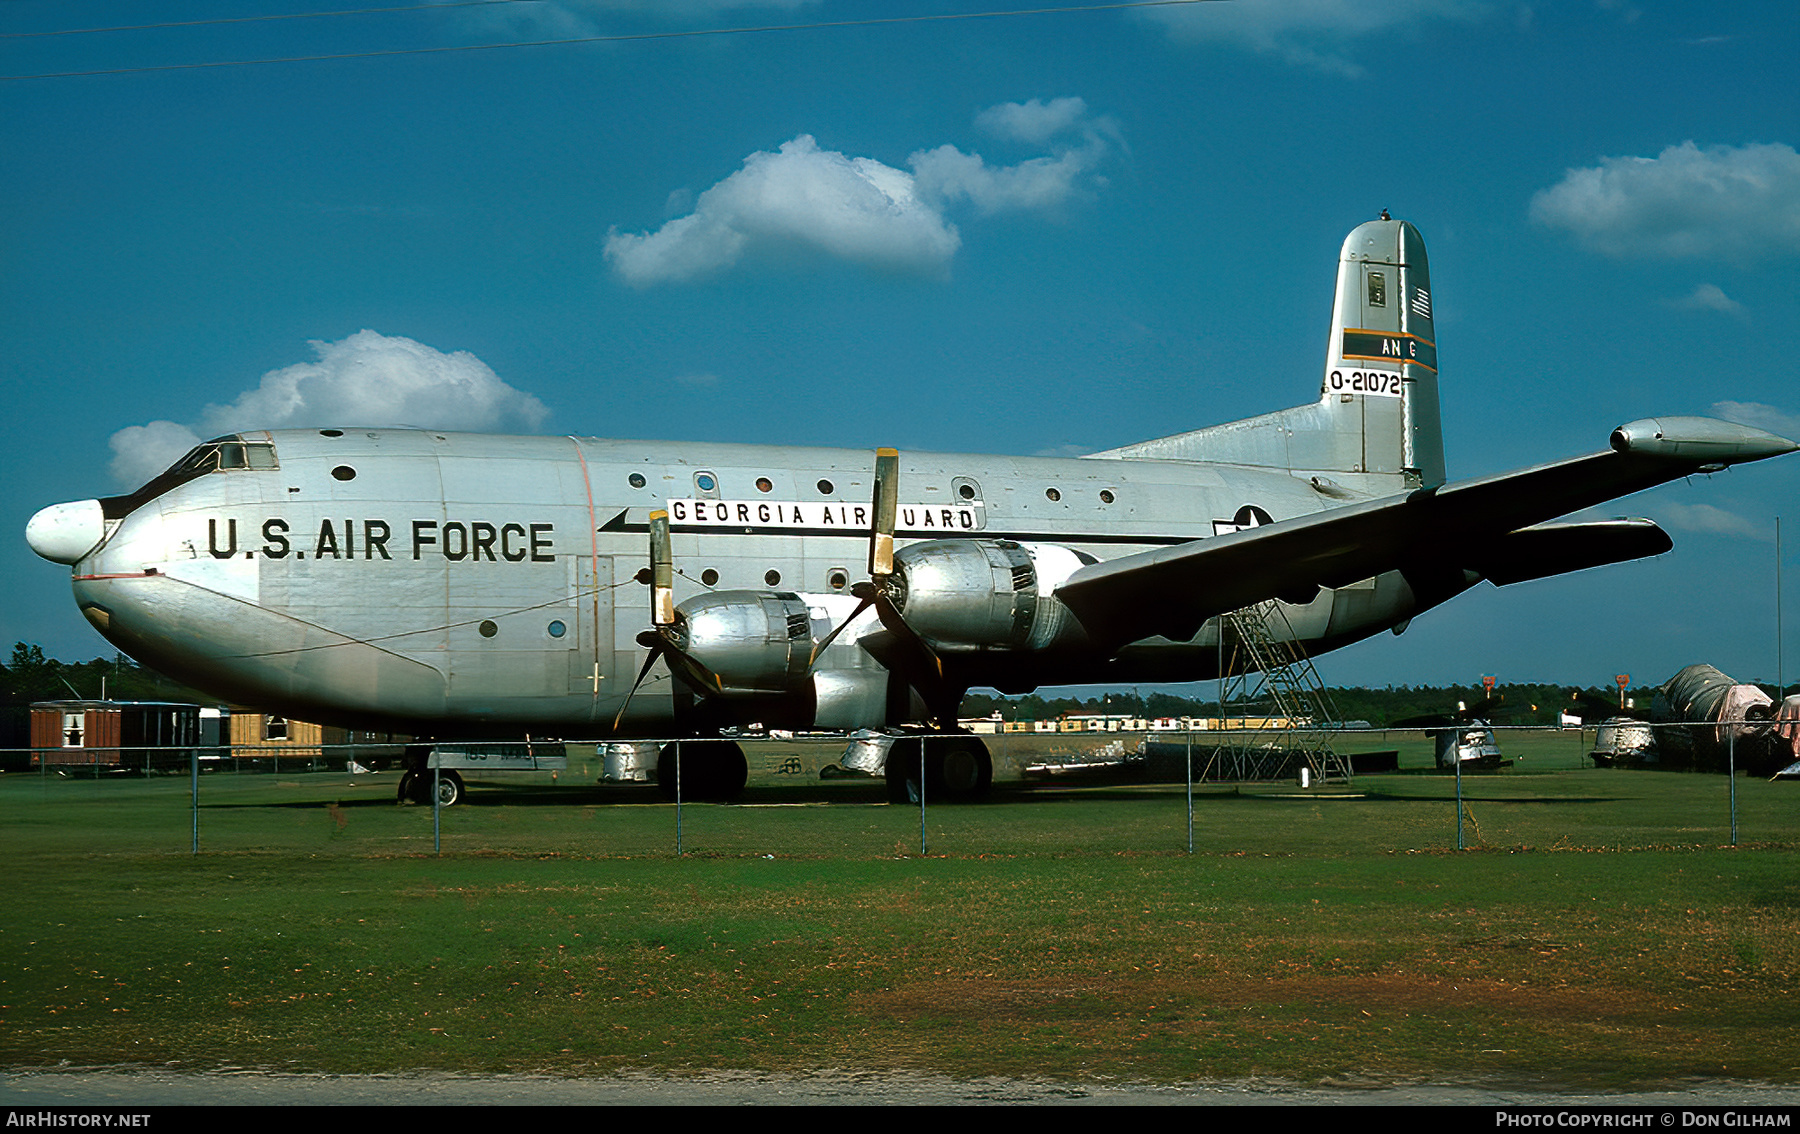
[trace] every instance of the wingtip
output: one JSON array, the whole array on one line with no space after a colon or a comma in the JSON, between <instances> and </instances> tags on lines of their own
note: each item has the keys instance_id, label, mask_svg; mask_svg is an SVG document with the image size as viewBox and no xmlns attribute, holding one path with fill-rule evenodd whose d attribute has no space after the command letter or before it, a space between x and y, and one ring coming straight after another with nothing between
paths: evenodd
<instances>
[{"instance_id":1,"label":"wingtip","mask_svg":"<svg viewBox=\"0 0 1800 1134\"><path fill-rule=\"evenodd\" d=\"M1800 443L1770 432L1733 422L1708 417L1677 416L1637 420L1620 426L1613 431L1609 442L1614 451L1728 464L1764 459L1800 450Z\"/></svg>"}]
</instances>

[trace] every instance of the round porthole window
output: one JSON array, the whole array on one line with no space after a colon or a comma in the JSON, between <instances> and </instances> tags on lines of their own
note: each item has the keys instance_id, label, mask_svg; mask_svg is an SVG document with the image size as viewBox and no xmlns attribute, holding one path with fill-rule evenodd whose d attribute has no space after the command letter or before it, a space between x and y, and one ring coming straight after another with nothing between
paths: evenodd
<instances>
[{"instance_id":1,"label":"round porthole window","mask_svg":"<svg viewBox=\"0 0 1800 1134\"><path fill-rule=\"evenodd\" d=\"M1046 490L1046 495L1047 499L1053 502L1060 501L1061 497L1060 491L1053 487Z\"/></svg>"},{"instance_id":2,"label":"round porthole window","mask_svg":"<svg viewBox=\"0 0 1800 1134\"><path fill-rule=\"evenodd\" d=\"M716 486L716 481L714 477L709 474L702 473L696 476L695 483L700 490L709 492L715 490Z\"/></svg>"},{"instance_id":3,"label":"round porthole window","mask_svg":"<svg viewBox=\"0 0 1800 1134\"><path fill-rule=\"evenodd\" d=\"M758 477L755 484L759 492L768 493L772 491L772 483L767 477Z\"/></svg>"},{"instance_id":4,"label":"round porthole window","mask_svg":"<svg viewBox=\"0 0 1800 1134\"><path fill-rule=\"evenodd\" d=\"M833 483L827 479L822 479L817 482L817 490L823 495L832 495L835 490Z\"/></svg>"},{"instance_id":5,"label":"round porthole window","mask_svg":"<svg viewBox=\"0 0 1800 1134\"><path fill-rule=\"evenodd\" d=\"M701 575L702 584L708 587L715 586L719 580L719 574L715 569L708 568L703 571Z\"/></svg>"},{"instance_id":6,"label":"round porthole window","mask_svg":"<svg viewBox=\"0 0 1800 1134\"><path fill-rule=\"evenodd\" d=\"M478 627L479 633L485 638L492 638L497 634L498 628L495 622L491 620L483 620Z\"/></svg>"},{"instance_id":7,"label":"round porthole window","mask_svg":"<svg viewBox=\"0 0 1800 1134\"><path fill-rule=\"evenodd\" d=\"M341 465L332 469L331 474L337 480L346 482L352 480L357 476L356 472L352 467L345 465Z\"/></svg>"},{"instance_id":8,"label":"round porthole window","mask_svg":"<svg viewBox=\"0 0 1800 1134\"><path fill-rule=\"evenodd\" d=\"M550 636L554 638L562 638L566 633L566 624L560 620L553 620L548 625L547 630Z\"/></svg>"},{"instance_id":9,"label":"round porthole window","mask_svg":"<svg viewBox=\"0 0 1800 1134\"><path fill-rule=\"evenodd\" d=\"M1112 504L1115 500L1115 494L1110 490L1102 490L1099 494L1101 501L1106 504Z\"/></svg>"},{"instance_id":10,"label":"round porthole window","mask_svg":"<svg viewBox=\"0 0 1800 1134\"><path fill-rule=\"evenodd\" d=\"M646 479L642 474L633 472L628 478L629 484L634 488L643 488L646 484Z\"/></svg>"},{"instance_id":11,"label":"round porthole window","mask_svg":"<svg viewBox=\"0 0 1800 1134\"><path fill-rule=\"evenodd\" d=\"M767 586L773 587L778 586L781 580L781 576L778 571L771 569L765 573L765 582Z\"/></svg>"}]
</instances>

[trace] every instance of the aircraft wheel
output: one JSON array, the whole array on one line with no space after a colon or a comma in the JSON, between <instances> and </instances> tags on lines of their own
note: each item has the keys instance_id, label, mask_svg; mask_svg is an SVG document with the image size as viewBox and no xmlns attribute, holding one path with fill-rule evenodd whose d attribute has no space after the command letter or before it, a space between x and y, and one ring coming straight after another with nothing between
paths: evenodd
<instances>
[{"instance_id":1,"label":"aircraft wheel","mask_svg":"<svg viewBox=\"0 0 1800 1134\"><path fill-rule=\"evenodd\" d=\"M919 804L922 741L915 738L902 738L895 741L890 748L885 761L884 772L888 801L893 804Z\"/></svg>"},{"instance_id":2,"label":"aircraft wheel","mask_svg":"<svg viewBox=\"0 0 1800 1134\"><path fill-rule=\"evenodd\" d=\"M740 745L735 742L724 742L718 745L714 766L716 797L719 801L728 802L741 798L747 784L748 772L747 760Z\"/></svg>"},{"instance_id":3,"label":"aircraft wheel","mask_svg":"<svg viewBox=\"0 0 1800 1134\"><path fill-rule=\"evenodd\" d=\"M747 782L748 768L741 746L732 741L699 740L666 744L659 755L657 767L658 788L664 798L673 801L676 797L678 775L682 800L699 802L729 802L740 798Z\"/></svg>"},{"instance_id":4,"label":"aircraft wheel","mask_svg":"<svg viewBox=\"0 0 1800 1134\"><path fill-rule=\"evenodd\" d=\"M440 770L438 774L437 786L438 796L437 803L440 808L446 808L454 805L463 799L464 786L458 774L454 771ZM427 795L429 799L430 777L425 777Z\"/></svg>"},{"instance_id":5,"label":"aircraft wheel","mask_svg":"<svg viewBox=\"0 0 1800 1134\"><path fill-rule=\"evenodd\" d=\"M992 779L992 762L984 743L975 737L959 736L936 740L937 759L931 762L930 771L934 773L932 786L941 789L940 798L950 801L978 800L988 794Z\"/></svg>"},{"instance_id":6,"label":"aircraft wheel","mask_svg":"<svg viewBox=\"0 0 1800 1134\"><path fill-rule=\"evenodd\" d=\"M414 788L415 773L409 770L402 773L397 790L397 803L406 803L412 800Z\"/></svg>"}]
</instances>

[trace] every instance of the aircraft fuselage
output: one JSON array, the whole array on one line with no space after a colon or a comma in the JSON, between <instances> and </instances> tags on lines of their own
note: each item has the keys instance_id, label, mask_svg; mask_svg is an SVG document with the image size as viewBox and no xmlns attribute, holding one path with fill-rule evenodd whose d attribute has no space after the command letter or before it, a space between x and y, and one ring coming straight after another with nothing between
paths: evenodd
<instances>
[{"instance_id":1,"label":"aircraft fuselage","mask_svg":"<svg viewBox=\"0 0 1800 1134\"><path fill-rule=\"evenodd\" d=\"M651 622L645 534L651 510L670 512L678 601L710 591L797 592L823 632L853 605L848 589L866 576L872 472L866 450L477 435L384 429L243 434L260 458L194 475L110 520L106 540L74 568L77 603L101 631L136 658L200 687L290 715L394 728L607 733L644 653L636 638ZM1068 549L1076 565L1202 538L1343 503L1345 473L1328 500L1311 482L1284 471L1172 461L1040 458L908 453L901 456L897 542L965 537ZM1191 680L1215 675L1219 658L1217 626L1210 622L1189 642L1150 639L1109 656L1071 646L945 652L946 671L964 683L1020 690L1041 684ZM1318 650L1404 622L1419 606L1405 580L1391 573L1287 609L1295 634ZM682 709L679 683L658 672L633 699L622 733L666 735Z\"/></svg>"}]
</instances>

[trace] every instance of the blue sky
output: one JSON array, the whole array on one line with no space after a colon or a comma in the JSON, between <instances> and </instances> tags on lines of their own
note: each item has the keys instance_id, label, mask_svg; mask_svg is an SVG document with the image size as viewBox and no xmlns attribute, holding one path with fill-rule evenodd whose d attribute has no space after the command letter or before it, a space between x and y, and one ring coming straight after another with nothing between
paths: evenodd
<instances>
[{"instance_id":1,"label":"blue sky","mask_svg":"<svg viewBox=\"0 0 1800 1134\"><path fill-rule=\"evenodd\" d=\"M19 533L41 505L115 492L198 436L244 427L349 423L1010 453L1083 453L1309 401L1317 395L1338 248L1350 228L1386 208L1420 226L1431 254L1451 479L1597 450L1617 423L1654 414L1713 413L1800 435L1800 9L1793 4L1274 0L37 78L15 76L974 11L992 4L566 0L58 36L25 33L362 7L267 0L8 0L0 20L0 399L14 430L1 452L0 635L72 659L110 652L73 609L64 571L31 555ZM1800 544L1800 457L1663 487L1605 509L1661 521L1677 548L1660 559L1502 590L1483 586L1409 628L1325 659L1328 682L1370 684L1531 679L1607 685L1616 672L1646 683L1706 660L1743 679L1775 677L1774 517L1786 508L1785 548ZM1786 678L1800 676L1800 609L1787 602Z\"/></svg>"}]
</instances>

